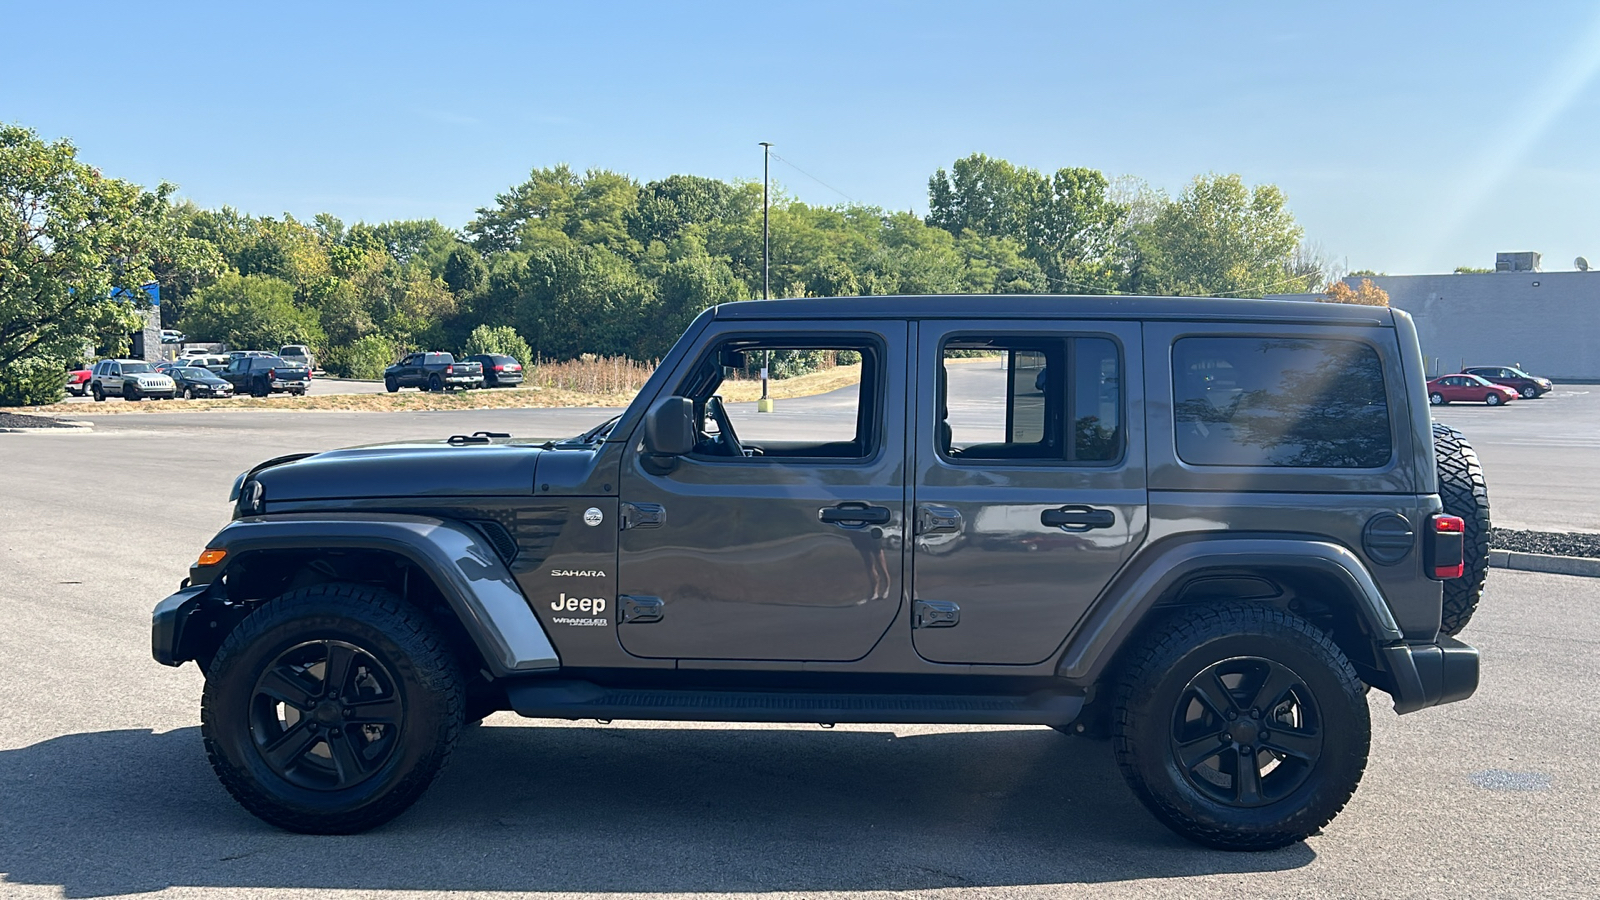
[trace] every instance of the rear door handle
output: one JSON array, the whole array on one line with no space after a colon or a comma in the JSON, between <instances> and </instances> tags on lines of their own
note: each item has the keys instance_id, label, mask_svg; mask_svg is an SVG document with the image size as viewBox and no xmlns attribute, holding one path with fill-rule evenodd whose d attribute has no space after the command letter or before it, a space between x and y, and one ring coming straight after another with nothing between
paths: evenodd
<instances>
[{"instance_id":1,"label":"rear door handle","mask_svg":"<svg viewBox=\"0 0 1600 900\"><path fill-rule=\"evenodd\" d=\"M860 525L883 525L891 522L891 512L887 507L873 506L862 503L843 503L831 508L819 509L819 521L848 527Z\"/></svg>"},{"instance_id":2,"label":"rear door handle","mask_svg":"<svg viewBox=\"0 0 1600 900\"><path fill-rule=\"evenodd\" d=\"M1048 527L1059 527L1076 531L1085 531L1093 529L1108 528L1115 524L1115 515L1111 510L1094 508L1087 506L1065 506L1058 509L1047 509L1042 512L1040 518L1042 524Z\"/></svg>"}]
</instances>

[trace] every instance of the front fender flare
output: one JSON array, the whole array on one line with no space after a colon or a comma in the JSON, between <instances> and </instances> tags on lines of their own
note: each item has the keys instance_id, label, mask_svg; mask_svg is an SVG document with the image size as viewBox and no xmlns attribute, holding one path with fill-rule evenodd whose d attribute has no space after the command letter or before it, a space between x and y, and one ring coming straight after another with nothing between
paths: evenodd
<instances>
[{"instance_id":1,"label":"front fender flare","mask_svg":"<svg viewBox=\"0 0 1600 900\"><path fill-rule=\"evenodd\" d=\"M396 553L417 566L435 582L495 676L559 669L560 659L542 626L508 569L481 535L469 525L426 516L376 513L307 513L244 518L230 523L208 544L208 548L226 550L230 561L250 551L288 549L368 549Z\"/></svg>"},{"instance_id":2,"label":"front fender flare","mask_svg":"<svg viewBox=\"0 0 1600 900\"><path fill-rule=\"evenodd\" d=\"M1293 570L1315 572L1339 582L1354 600L1359 614L1378 647L1402 643L1404 638L1379 587L1360 560L1347 548L1322 540L1289 536L1200 536L1146 549L1144 557L1112 583L1069 638L1057 669L1058 675L1080 684L1091 684L1099 678L1117 652L1161 599L1189 577L1208 570L1254 571Z\"/></svg>"}]
</instances>

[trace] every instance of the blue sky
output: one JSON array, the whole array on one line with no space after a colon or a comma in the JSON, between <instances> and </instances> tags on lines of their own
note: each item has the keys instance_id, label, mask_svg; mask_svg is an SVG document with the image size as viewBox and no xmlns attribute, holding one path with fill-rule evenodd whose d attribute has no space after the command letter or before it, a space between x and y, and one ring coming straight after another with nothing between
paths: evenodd
<instances>
[{"instance_id":1,"label":"blue sky","mask_svg":"<svg viewBox=\"0 0 1600 900\"><path fill-rule=\"evenodd\" d=\"M0 118L71 140L105 173L147 184L173 180L194 202L262 214L331 212L349 222L432 216L456 227L535 166L608 167L645 181L680 172L727 178L760 178L760 139L830 188L779 162L773 177L808 203L860 202L925 212L927 176L974 150L1044 170L1081 165L1140 177L1173 193L1199 172L1230 172L1283 187L1309 239L1351 267L1410 274L1492 264L1495 250L1541 250L1547 270L1569 268L1576 254L1600 262L1600 7L1578 4L1143 4L991 3L489 4L82 4L0 1L0 29L29 39L7 41L8 77L0 80Z\"/></svg>"}]
</instances>

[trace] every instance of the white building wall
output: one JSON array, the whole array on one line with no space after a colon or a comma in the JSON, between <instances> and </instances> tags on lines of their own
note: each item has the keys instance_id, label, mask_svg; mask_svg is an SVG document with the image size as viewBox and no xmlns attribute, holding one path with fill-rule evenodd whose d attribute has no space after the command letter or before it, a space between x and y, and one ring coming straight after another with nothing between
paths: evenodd
<instances>
[{"instance_id":1,"label":"white building wall","mask_svg":"<svg viewBox=\"0 0 1600 900\"><path fill-rule=\"evenodd\" d=\"M1557 380L1600 380L1600 272L1501 272L1481 274L1394 276L1370 276L1370 280L1389 294L1392 307L1406 311L1414 317L1430 375L1458 371L1463 365L1516 365L1530 372ZM1313 299L1320 295L1274 295L1268 299ZM1359 285L1361 275L1345 279L1353 287Z\"/></svg>"}]
</instances>

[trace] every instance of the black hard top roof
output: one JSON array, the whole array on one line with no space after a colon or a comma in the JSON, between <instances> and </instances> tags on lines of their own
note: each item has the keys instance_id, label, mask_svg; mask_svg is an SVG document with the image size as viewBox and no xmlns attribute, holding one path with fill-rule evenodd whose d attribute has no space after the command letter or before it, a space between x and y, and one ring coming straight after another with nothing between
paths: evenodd
<instances>
[{"instance_id":1,"label":"black hard top roof","mask_svg":"<svg viewBox=\"0 0 1600 900\"><path fill-rule=\"evenodd\" d=\"M1359 305L1258 299L1081 295L912 295L783 299L727 303L715 307L716 319L736 319L1021 318L1233 320L1285 322L1292 321L1391 326L1394 320L1388 308Z\"/></svg>"}]
</instances>

